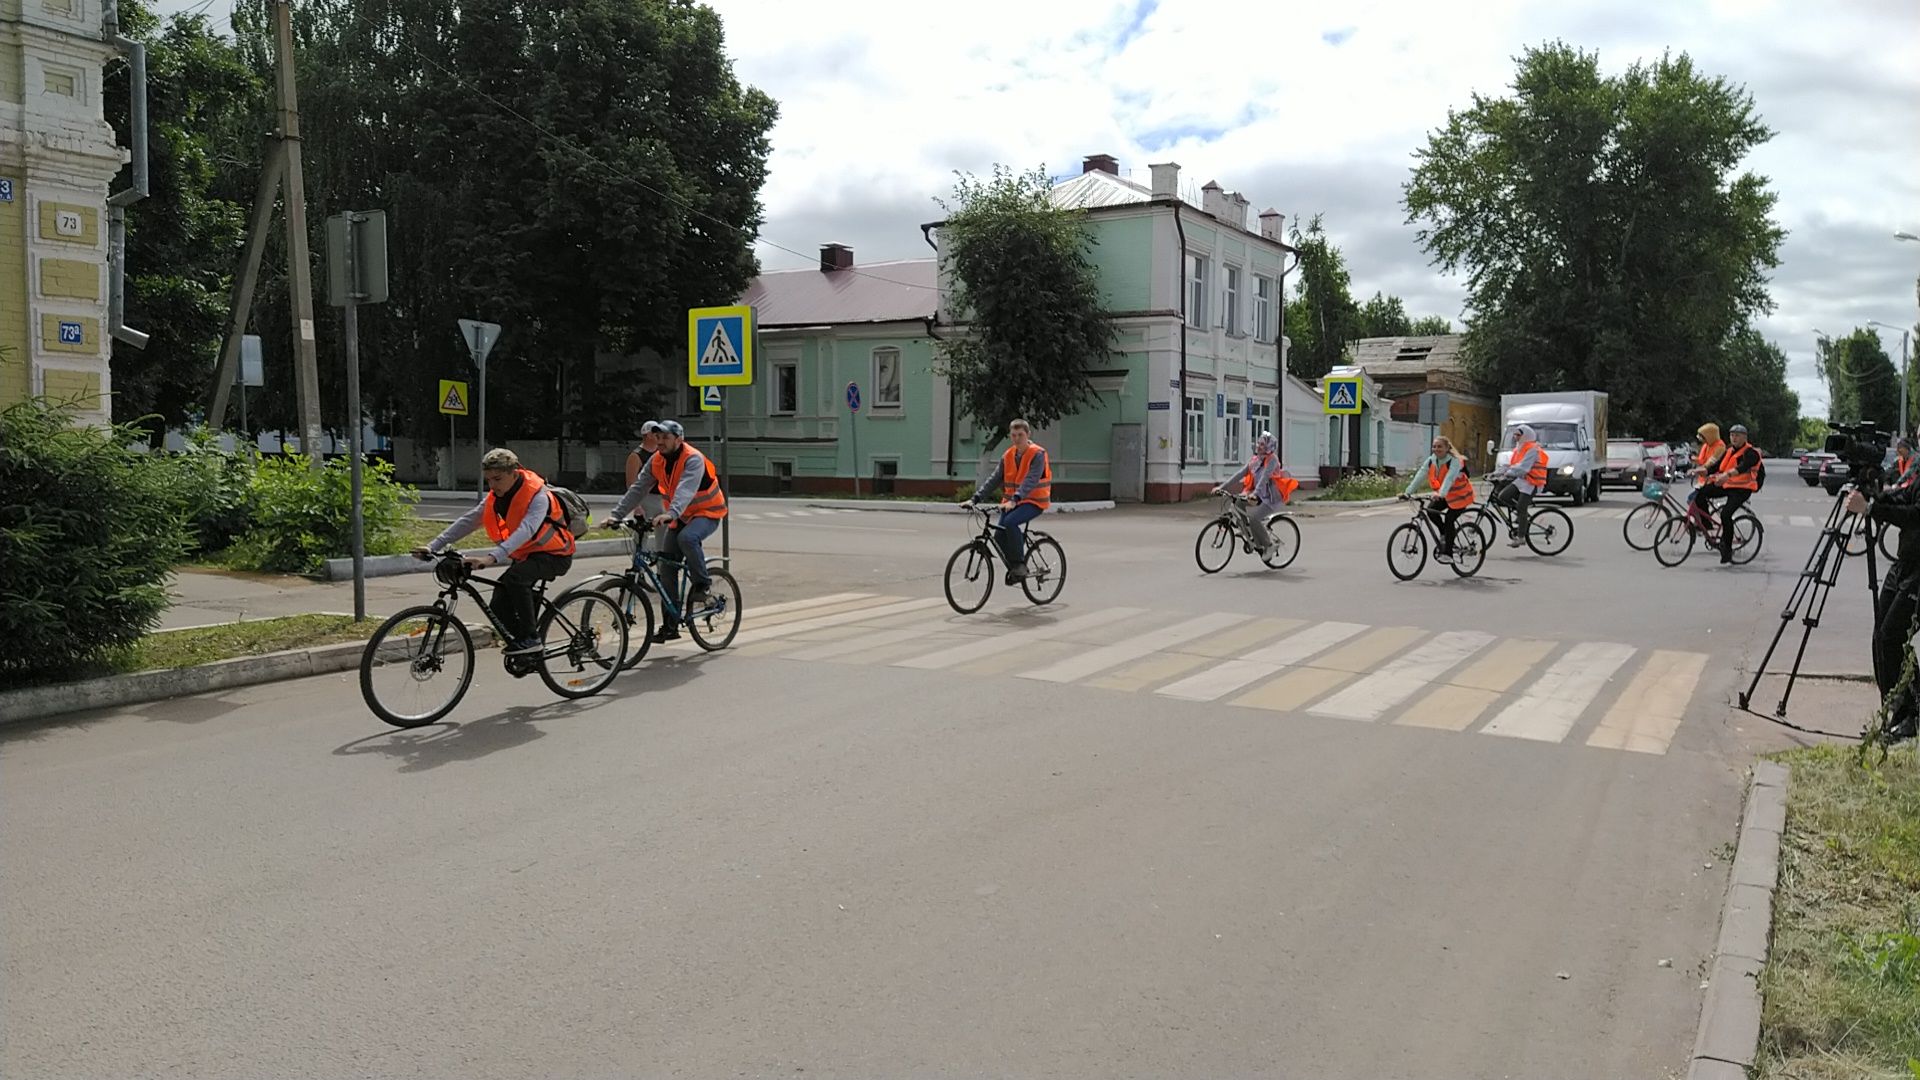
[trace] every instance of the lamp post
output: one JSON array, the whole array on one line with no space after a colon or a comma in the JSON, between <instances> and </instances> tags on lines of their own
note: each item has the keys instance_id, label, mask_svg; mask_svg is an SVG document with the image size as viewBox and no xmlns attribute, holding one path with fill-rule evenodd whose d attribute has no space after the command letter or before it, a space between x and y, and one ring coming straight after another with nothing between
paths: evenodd
<instances>
[{"instance_id":1,"label":"lamp post","mask_svg":"<svg viewBox=\"0 0 1920 1080\"><path fill-rule=\"evenodd\" d=\"M1896 437L1906 438L1910 430L1908 423L1908 349L1909 331L1905 328L1875 320L1869 320L1869 324L1901 332L1900 405L1899 421L1896 431Z\"/></svg>"}]
</instances>

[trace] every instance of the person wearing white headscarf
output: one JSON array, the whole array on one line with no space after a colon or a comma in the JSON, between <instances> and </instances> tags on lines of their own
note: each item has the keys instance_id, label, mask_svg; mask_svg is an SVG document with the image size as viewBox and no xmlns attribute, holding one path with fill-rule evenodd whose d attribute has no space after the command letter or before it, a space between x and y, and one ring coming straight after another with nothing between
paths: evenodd
<instances>
[{"instance_id":1,"label":"person wearing white headscarf","mask_svg":"<svg viewBox=\"0 0 1920 1080\"><path fill-rule=\"evenodd\" d=\"M1538 443L1535 428L1521 423L1513 429L1515 447L1509 464L1500 475L1501 485L1489 501L1496 504L1512 506L1518 522L1508 541L1510 548L1526 546L1529 529L1529 510L1532 499L1545 490L1548 473L1546 450Z\"/></svg>"},{"instance_id":2,"label":"person wearing white headscarf","mask_svg":"<svg viewBox=\"0 0 1920 1080\"><path fill-rule=\"evenodd\" d=\"M1213 490L1216 495L1236 491L1257 501L1248 508L1249 523L1254 543L1264 555L1271 551L1273 539L1267 524L1270 518L1282 512L1298 484L1279 463L1277 452L1277 440L1271 432L1263 430L1255 440L1252 457L1248 463Z\"/></svg>"}]
</instances>

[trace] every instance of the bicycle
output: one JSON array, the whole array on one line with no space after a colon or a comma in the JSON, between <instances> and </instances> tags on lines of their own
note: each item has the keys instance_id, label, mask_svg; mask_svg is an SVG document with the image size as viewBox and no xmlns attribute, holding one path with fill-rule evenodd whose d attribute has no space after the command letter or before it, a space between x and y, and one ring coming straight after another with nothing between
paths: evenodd
<instances>
[{"instance_id":1,"label":"bicycle","mask_svg":"<svg viewBox=\"0 0 1920 1080\"><path fill-rule=\"evenodd\" d=\"M1256 552L1248 509L1259 501L1252 496L1227 492L1216 492L1225 501L1220 515L1203 526L1196 541L1195 554L1197 564L1204 573L1213 574L1223 570L1230 560L1237 545L1249 553ZM1274 544L1269 551L1259 553L1263 564L1272 569L1285 569L1298 555L1300 539L1299 529L1288 512L1279 512L1269 516L1265 524ZM1209 565L1209 557L1218 554L1217 564Z\"/></svg>"},{"instance_id":2,"label":"bicycle","mask_svg":"<svg viewBox=\"0 0 1920 1080\"><path fill-rule=\"evenodd\" d=\"M464 563L462 552L441 551L434 572L442 590L434 603L406 608L388 618L369 639L359 666L363 697L376 715L395 727L412 728L432 723L451 711L463 698L473 678L475 647L471 632L455 613L461 594L470 597L486 617L497 640L508 644L512 638L475 585L498 583L478 575ZM516 678L536 671L552 692L571 700L599 693L618 675L628 629L610 600L598 593L571 588L554 600L547 599L545 580L531 585L540 613L536 649L525 653L504 652L505 669ZM433 683L446 693L443 699L434 696Z\"/></svg>"},{"instance_id":3,"label":"bicycle","mask_svg":"<svg viewBox=\"0 0 1920 1080\"><path fill-rule=\"evenodd\" d=\"M1668 517L1686 513L1686 504L1674 496L1670 486L1656 481L1649 481L1643 486L1642 493L1648 501L1630 511L1623 523L1623 536L1631 549L1641 551L1652 550Z\"/></svg>"},{"instance_id":4,"label":"bicycle","mask_svg":"<svg viewBox=\"0 0 1920 1080\"><path fill-rule=\"evenodd\" d=\"M950 556L944 573L944 590L949 605L959 614L971 614L984 606L994 586L994 563L1001 557L996 534L1002 529L992 516L1003 509L992 507L969 507L969 516L978 515L982 521L979 533ZM1030 527L1025 530L1026 575L1019 580L1022 590L1032 604L1045 605L1055 600L1063 588L1068 565L1063 548L1049 535ZM978 590L978 599L971 599L975 586ZM956 578L957 567L962 573Z\"/></svg>"},{"instance_id":5,"label":"bicycle","mask_svg":"<svg viewBox=\"0 0 1920 1080\"><path fill-rule=\"evenodd\" d=\"M724 558L709 558L710 602L696 611L687 612L686 601L692 582L684 570L684 559L666 548L673 536L669 530L656 528L646 517L638 515L625 519L623 537L629 550L630 563L624 570L593 575L576 588L590 588L608 597L615 605L629 630L628 643L620 661L623 671L637 665L650 648L656 618L648 593L661 597L662 613L672 620L684 624L695 643L706 652L727 648L738 632L743 607L740 590ZM681 569L678 595L669 597L660 572L661 566Z\"/></svg>"},{"instance_id":6,"label":"bicycle","mask_svg":"<svg viewBox=\"0 0 1920 1080\"><path fill-rule=\"evenodd\" d=\"M1427 513L1427 502L1423 499L1410 499L1415 505L1413 520L1399 526L1390 534L1387 549L1389 569L1398 580L1406 581L1418 576L1424 570L1430 545L1437 551L1441 538L1439 527ZM1467 578L1474 576L1483 564L1490 541L1480 530L1470 514L1463 514L1457 521L1450 567L1457 576Z\"/></svg>"},{"instance_id":7,"label":"bicycle","mask_svg":"<svg viewBox=\"0 0 1920 1080\"><path fill-rule=\"evenodd\" d=\"M1722 533L1717 512L1703 512L1696 514L1685 513L1669 515L1662 526L1654 547L1655 558L1665 567L1680 566L1692 552L1697 537L1703 539L1709 548L1718 550ZM1732 517L1733 537L1731 551L1732 562L1737 565L1745 565L1757 555L1762 545L1764 530L1758 518L1746 506L1742 506ZM1864 539L1860 550L1864 554Z\"/></svg>"},{"instance_id":8,"label":"bicycle","mask_svg":"<svg viewBox=\"0 0 1920 1080\"><path fill-rule=\"evenodd\" d=\"M1528 548L1543 556L1553 556L1564 552L1570 544L1573 534L1573 524L1568 515L1556 506L1530 507L1526 540ZM1490 502L1476 505L1468 514L1489 545L1500 538L1502 525L1509 535L1517 533L1517 511L1509 506Z\"/></svg>"}]
</instances>

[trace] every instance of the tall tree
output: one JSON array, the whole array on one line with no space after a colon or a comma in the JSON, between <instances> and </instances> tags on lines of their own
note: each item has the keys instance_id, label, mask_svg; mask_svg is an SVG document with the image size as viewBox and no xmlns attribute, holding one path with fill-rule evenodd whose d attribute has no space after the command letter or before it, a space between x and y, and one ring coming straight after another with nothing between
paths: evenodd
<instances>
[{"instance_id":1,"label":"tall tree","mask_svg":"<svg viewBox=\"0 0 1920 1080\"><path fill-rule=\"evenodd\" d=\"M1753 317L1772 309L1766 278L1784 234L1770 218L1775 199L1762 177L1735 170L1770 135L1744 88L1699 73L1686 55L1635 65L1617 77L1602 75L1597 56L1557 42L1522 54L1509 98L1475 96L1420 148L1403 202L1435 264L1468 273L1470 320L1464 360L1493 392L1594 387L1612 392L1612 414L1622 431L1690 431L1720 360Z\"/></svg>"},{"instance_id":2,"label":"tall tree","mask_svg":"<svg viewBox=\"0 0 1920 1080\"><path fill-rule=\"evenodd\" d=\"M1293 345L1288 352L1289 372L1307 381L1317 380L1335 366L1343 363L1347 342L1359 336L1359 309L1350 294L1350 277L1341 252L1326 235L1321 214L1315 214L1303 231L1296 222L1291 231L1291 244L1300 252L1299 278L1294 298L1286 306L1286 328Z\"/></svg>"},{"instance_id":3,"label":"tall tree","mask_svg":"<svg viewBox=\"0 0 1920 1080\"><path fill-rule=\"evenodd\" d=\"M1899 374L1875 330L1870 327L1857 328L1848 336L1834 341L1826 361L1831 385L1840 384L1848 391L1846 400L1835 397L1836 409L1850 408L1852 413L1834 412L1832 419L1846 424L1865 419L1890 430L1897 424L1899 412Z\"/></svg>"},{"instance_id":4,"label":"tall tree","mask_svg":"<svg viewBox=\"0 0 1920 1080\"><path fill-rule=\"evenodd\" d=\"M1088 372L1106 364L1117 349L1118 331L1102 304L1084 211L1061 209L1052 203L1050 182L1044 168L1018 173L997 165L988 179L960 174L951 200L940 203L949 213L939 232L942 258L950 274L951 309L965 314L959 331L940 340L938 357L964 412L992 433L991 446L1016 416L1042 427L1072 413L1096 395Z\"/></svg>"},{"instance_id":5,"label":"tall tree","mask_svg":"<svg viewBox=\"0 0 1920 1080\"><path fill-rule=\"evenodd\" d=\"M1446 335L1454 333L1451 321L1441 316L1424 316L1413 321L1409 334L1416 336L1426 336Z\"/></svg>"},{"instance_id":6,"label":"tall tree","mask_svg":"<svg viewBox=\"0 0 1920 1080\"><path fill-rule=\"evenodd\" d=\"M1377 290L1373 297L1358 308L1357 321L1357 337L1383 337L1406 336L1413 333L1413 320L1407 315L1403 302L1396 296L1387 296Z\"/></svg>"}]
</instances>

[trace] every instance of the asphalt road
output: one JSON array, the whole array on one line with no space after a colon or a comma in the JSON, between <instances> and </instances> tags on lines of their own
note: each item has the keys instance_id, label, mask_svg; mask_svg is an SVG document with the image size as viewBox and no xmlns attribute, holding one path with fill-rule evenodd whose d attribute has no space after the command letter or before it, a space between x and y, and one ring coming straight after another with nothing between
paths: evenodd
<instances>
[{"instance_id":1,"label":"asphalt road","mask_svg":"<svg viewBox=\"0 0 1920 1080\"><path fill-rule=\"evenodd\" d=\"M1683 1071L1715 933L1746 764L1787 736L1727 706L1773 629L1829 501L1778 467L1756 506L1769 530L1753 566L1723 571L1702 553L1675 570L1625 548L1616 516L1639 501L1623 491L1577 517L1572 550L1552 560L1497 547L1478 579L1389 577L1384 543L1403 511L1313 509L1297 564L1275 573L1240 555L1222 575L1201 576L1191 554L1205 508L1140 508L1042 519L1070 555L1065 594L1042 610L1002 586L979 616L956 617L938 600L944 556L966 537L958 517L822 511L759 499L736 502L735 566L747 584L748 619L735 649L708 656L662 648L599 699L564 704L484 655L473 691L447 725L399 733L369 715L351 675L329 676L0 730L5 906L0 1072L7 1076L966 1076L1663 1077ZM1852 563L1807 654L1810 672L1862 671L1863 577ZM394 607L430 589L416 577L383 583L376 603ZM1813 681L1794 700L1815 702L1852 684Z\"/></svg>"}]
</instances>

